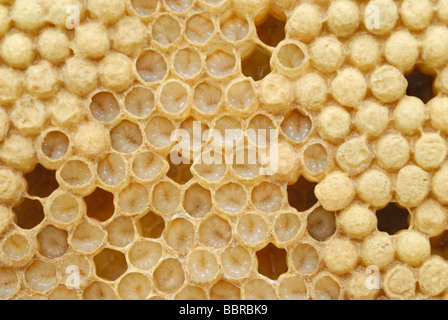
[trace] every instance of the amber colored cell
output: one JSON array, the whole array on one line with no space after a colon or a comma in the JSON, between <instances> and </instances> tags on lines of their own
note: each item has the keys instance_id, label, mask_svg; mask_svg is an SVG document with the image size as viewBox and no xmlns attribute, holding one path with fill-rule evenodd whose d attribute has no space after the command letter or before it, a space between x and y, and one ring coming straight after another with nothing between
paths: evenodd
<instances>
[{"instance_id":1,"label":"amber colored cell","mask_svg":"<svg viewBox=\"0 0 448 320\"><path fill-rule=\"evenodd\" d=\"M92 193L88 196L84 198L87 206L87 215L100 221L105 221L109 219L113 215L115 208L113 203L114 199L113 194L102 189L98 188Z\"/></svg>"},{"instance_id":2,"label":"amber colored cell","mask_svg":"<svg viewBox=\"0 0 448 320\"><path fill-rule=\"evenodd\" d=\"M97 275L102 278L106 280L113 281L120 277L128 268L124 254L118 251L110 249L103 249L99 254L94 257L95 266Z\"/></svg>"},{"instance_id":3,"label":"amber colored cell","mask_svg":"<svg viewBox=\"0 0 448 320\"><path fill-rule=\"evenodd\" d=\"M269 278L275 280L282 274L286 272L288 269L286 262L286 250L277 248L274 244L270 243L264 248L257 252L258 266L258 271Z\"/></svg>"},{"instance_id":4,"label":"amber colored cell","mask_svg":"<svg viewBox=\"0 0 448 320\"><path fill-rule=\"evenodd\" d=\"M55 177L55 172L46 169L39 164L36 167L33 172L29 173L25 177L28 183L28 194L32 196L37 196L43 198L47 197L55 190L59 187L59 186Z\"/></svg>"},{"instance_id":5,"label":"amber colored cell","mask_svg":"<svg viewBox=\"0 0 448 320\"><path fill-rule=\"evenodd\" d=\"M270 55L261 48L257 47L248 57L243 60L241 64L242 66L242 70L243 74L247 77L251 77L255 81L261 80L265 77L271 72L271 68L269 63L270 59Z\"/></svg>"},{"instance_id":6,"label":"amber colored cell","mask_svg":"<svg viewBox=\"0 0 448 320\"><path fill-rule=\"evenodd\" d=\"M314 188L316 184L308 181L302 177L293 185L288 187L288 200L290 205L295 208L300 212L305 211L312 207L317 201L316 197L314 195Z\"/></svg>"},{"instance_id":7,"label":"amber colored cell","mask_svg":"<svg viewBox=\"0 0 448 320\"><path fill-rule=\"evenodd\" d=\"M257 26L257 33L260 40L264 43L272 47L276 47L285 37L285 23L280 21L270 15L263 23Z\"/></svg>"},{"instance_id":8,"label":"amber colored cell","mask_svg":"<svg viewBox=\"0 0 448 320\"><path fill-rule=\"evenodd\" d=\"M14 212L17 218L17 222L16 222L18 226L24 229L31 229L35 227L40 224L40 223L44 218L44 214L42 205L39 201L35 200L25 199L22 203L13 209Z\"/></svg>"}]
</instances>

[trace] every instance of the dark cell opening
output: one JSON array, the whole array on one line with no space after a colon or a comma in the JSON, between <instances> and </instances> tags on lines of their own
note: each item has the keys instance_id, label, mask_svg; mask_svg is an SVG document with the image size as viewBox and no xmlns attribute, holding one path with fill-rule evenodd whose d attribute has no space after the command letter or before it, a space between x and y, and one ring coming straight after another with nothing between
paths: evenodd
<instances>
[{"instance_id":1,"label":"dark cell opening","mask_svg":"<svg viewBox=\"0 0 448 320\"><path fill-rule=\"evenodd\" d=\"M243 74L247 77L252 77L254 81L258 81L263 79L265 77L271 72L270 65L270 54L264 51L264 50L257 46L257 48L246 58L241 61L242 66L242 70Z\"/></svg>"},{"instance_id":2,"label":"dark cell opening","mask_svg":"<svg viewBox=\"0 0 448 320\"><path fill-rule=\"evenodd\" d=\"M113 281L119 278L126 271L128 267L126 261L125 255L118 251L110 249L103 249L99 254L94 257L94 261L96 269L96 274L103 279Z\"/></svg>"},{"instance_id":3,"label":"dark cell opening","mask_svg":"<svg viewBox=\"0 0 448 320\"><path fill-rule=\"evenodd\" d=\"M392 235L401 230L410 228L408 223L409 215L409 211L398 206L394 203L389 203L385 208L377 211L376 214L378 222L378 229Z\"/></svg>"},{"instance_id":4,"label":"dark cell opening","mask_svg":"<svg viewBox=\"0 0 448 320\"><path fill-rule=\"evenodd\" d=\"M179 153L175 153L172 155L168 156L168 162L170 166L168 173L167 171L167 176L174 181L179 184L184 184L193 178L190 168L191 168L191 161L182 157Z\"/></svg>"},{"instance_id":5,"label":"dark cell opening","mask_svg":"<svg viewBox=\"0 0 448 320\"><path fill-rule=\"evenodd\" d=\"M434 77L424 74L417 69L413 70L406 78L408 82L407 95L417 97L425 103L429 101L435 96L433 91L433 87Z\"/></svg>"},{"instance_id":6,"label":"dark cell opening","mask_svg":"<svg viewBox=\"0 0 448 320\"><path fill-rule=\"evenodd\" d=\"M433 255L437 255L447 260L448 260L448 231L444 231L441 235L434 237L430 238L431 250L431 254Z\"/></svg>"},{"instance_id":7,"label":"dark cell opening","mask_svg":"<svg viewBox=\"0 0 448 320\"><path fill-rule=\"evenodd\" d=\"M15 213L17 219L16 224L23 229L31 229L35 227L40 224L40 222L45 218L42 204L38 200L24 199L24 201L19 205L13 208L13 212Z\"/></svg>"},{"instance_id":8,"label":"dark cell opening","mask_svg":"<svg viewBox=\"0 0 448 320\"><path fill-rule=\"evenodd\" d=\"M103 222L109 219L113 215L115 210L114 203L114 198L113 194L104 190L98 187L92 194L84 198L85 202L87 206L87 215L92 218L96 219Z\"/></svg>"},{"instance_id":9,"label":"dark cell opening","mask_svg":"<svg viewBox=\"0 0 448 320\"><path fill-rule=\"evenodd\" d=\"M142 237L149 238L159 238L162 234L165 227L165 223L163 218L155 213L150 212L138 220L136 225L138 232Z\"/></svg>"},{"instance_id":10,"label":"dark cell opening","mask_svg":"<svg viewBox=\"0 0 448 320\"><path fill-rule=\"evenodd\" d=\"M274 244L270 243L267 246L257 252L256 254L258 262L258 269L259 273L274 280L277 280L281 274L285 273L288 269L286 261L286 250L277 248Z\"/></svg>"},{"instance_id":11,"label":"dark cell opening","mask_svg":"<svg viewBox=\"0 0 448 320\"><path fill-rule=\"evenodd\" d=\"M310 182L302 176L297 182L293 185L288 186L287 190L288 194L288 198L289 204L300 212L305 211L309 209L317 202L317 198L315 197L314 190L316 183Z\"/></svg>"},{"instance_id":12,"label":"dark cell opening","mask_svg":"<svg viewBox=\"0 0 448 320\"><path fill-rule=\"evenodd\" d=\"M28 173L25 177L28 183L28 194L32 196L36 196L42 198L46 198L55 190L59 187L55 175L55 171L48 170L41 165L39 163L32 172Z\"/></svg>"},{"instance_id":13,"label":"dark cell opening","mask_svg":"<svg viewBox=\"0 0 448 320\"><path fill-rule=\"evenodd\" d=\"M257 26L257 33L260 40L267 45L273 47L277 47L278 43L285 39L285 23L276 19L270 15L263 23Z\"/></svg>"}]
</instances>

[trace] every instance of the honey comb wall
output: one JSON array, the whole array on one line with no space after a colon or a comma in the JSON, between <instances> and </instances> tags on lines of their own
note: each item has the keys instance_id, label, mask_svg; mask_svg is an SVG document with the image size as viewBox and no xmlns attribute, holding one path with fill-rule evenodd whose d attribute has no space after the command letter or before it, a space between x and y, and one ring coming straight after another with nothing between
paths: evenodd
<instances>
[{"instance_id":1,"label":"honey comb wall","mask_svg":"<svg viewBox=\"0 0 448 320\"><path fill-rule=\"evenodd\" d=\"M0 299L441 299L448 299L448 170L447 151L448 117L448 0L0 0ZM276 171L270 172L262 158L252 161L250 153L254 148L277 160ZM186 142L175 131L194 138Z\"/></svg>"}]
</instances>

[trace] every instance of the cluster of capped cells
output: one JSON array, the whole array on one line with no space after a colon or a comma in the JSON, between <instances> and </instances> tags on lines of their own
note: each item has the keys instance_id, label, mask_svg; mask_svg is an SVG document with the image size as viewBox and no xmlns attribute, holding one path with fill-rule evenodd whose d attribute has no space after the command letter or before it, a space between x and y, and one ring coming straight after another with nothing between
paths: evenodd
<instances>
[{"instance_id":1,"label":"cluster of capped cells","mask_svg":"<svg viewBox=\"0 0 448 320\"><path fill-rule=\"evenodd\" d=\"M0 0L0 299L448 299L448 169L447 152L448 118L448 0ZM253 161L248 156L253 147L278 160L274 171L266 171L266 158ZM175 131L190 133L194 138L180 148ZM203 132L220 132L223 138L193 135L198 128ZM263 139L247 133L252 132L270 132ZM197 154L206 154L215 161L200 161ZM239 134L225 136L228 129Z\"/></svg>"}]
</instances>

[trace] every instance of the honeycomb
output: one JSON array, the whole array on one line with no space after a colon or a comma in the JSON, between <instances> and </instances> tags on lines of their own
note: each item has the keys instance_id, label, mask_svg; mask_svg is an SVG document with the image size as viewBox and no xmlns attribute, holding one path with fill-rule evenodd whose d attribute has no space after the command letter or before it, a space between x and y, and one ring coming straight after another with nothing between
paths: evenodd
<instances>
[{"instance_id":1,"label":"honeycomb","mask_svg":"<svg viewBox=\"0 0 448 320\"><path fill-rule=\"evenodd\" d=\"M448 299L448 168L447 153L448 115L448 0L0 0L0 299ZM275 171L267 163L276 158Z\"/></svg>"}]
</instances>

